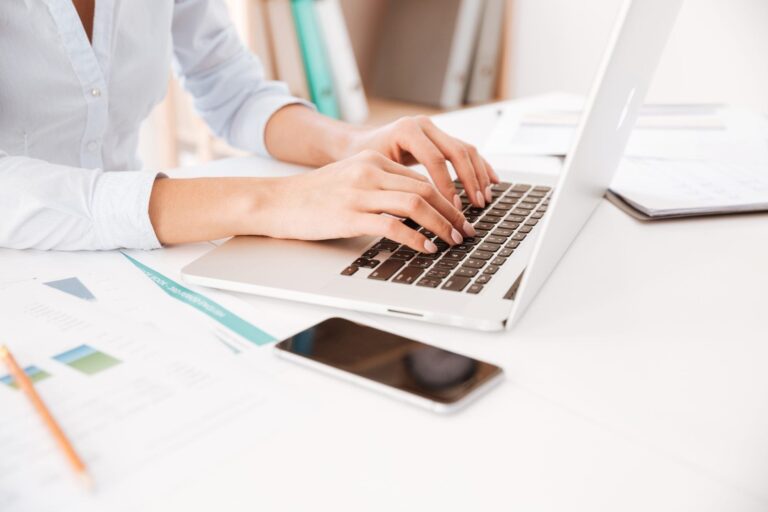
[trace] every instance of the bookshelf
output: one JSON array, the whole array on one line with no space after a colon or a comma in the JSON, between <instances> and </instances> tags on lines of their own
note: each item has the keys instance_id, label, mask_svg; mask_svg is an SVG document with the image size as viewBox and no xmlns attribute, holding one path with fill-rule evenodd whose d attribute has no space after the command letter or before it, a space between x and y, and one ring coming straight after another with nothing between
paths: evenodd
<instances>
[{"instance_id":1,"label":"bookshelf","mask_svg":"<svg viewBox=\"0 0 768 512\"><path fill-rule=\"evenodd\" d=\"M145 164L152 168L172 168L184 163L198 163L220 158L246 155L246 153L231 147L213 135L201 119L195 114L190 97L171 76L167 97L155 110L148 121L145 130L152 134L146 138L153 141L152 147L142 147ZM446 110L428 105L384 98L371 94L374 70L378 53L377 44L380 38L381 22L391 0L340 0L341 5L355 59L367 97L369 113L365 125L380 126L404 116L437 114ZM269 48L268 33L275 27L264 27L263 9L265 0L221 0L227 3L236 27L245 43L257 54L265 47ZM509 30L512 24L513 0L504 0L504 17L498 77L493 101L510 97L507 77L509 76ZM274 53L270 51L273 56L264 63L269 73L277 73Z\"/></svg>"}]
</instances>

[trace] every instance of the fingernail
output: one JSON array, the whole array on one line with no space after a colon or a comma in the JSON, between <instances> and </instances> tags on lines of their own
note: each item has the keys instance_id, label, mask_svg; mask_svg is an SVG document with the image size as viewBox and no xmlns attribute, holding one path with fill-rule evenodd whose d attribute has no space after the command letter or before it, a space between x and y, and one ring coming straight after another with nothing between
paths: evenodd
<instances>
[{"instance_id":1,"label":"fingernail","mask_svg":"<svg viewBox=\"0 0 768 512\"><path fill-rule=\"evenodd\" d=\"M463 237L456 229L452 229L451 236L451 237L456 244L461 244L463 241Z\"/></svg>"},{"instance_id":2,"label":"fingernail","mask_svg":"<svg viewBox=\"0 0 768 512\"><path fill-rule=\"evenodd\" d=\"M473 237L477 235L475 228L467 221L465 221L463 227L464 232L469 236L473 236Z\"/></svg>"},{"instance_id":3,"label":"fingernail","mask_svg":"<svg viewBox=\"0 0 768 512\"><path fill-rule=\"evenodd\" d=\"M478 203L479 203L481 207L485 207L485 200L482 193L479 191L477 191L476 194L476 199Z\"/></svg>"},{"instance_id":4,"label":"fingernail","mask_svg":"<svg viewBox=\"0 0 768 512\"><path fill-rule=\"evenodd\" d=\"M430 240L426 240L424 243L425 252L428 253L432 254L436 253L438 249L436 245Z\"/></svg>"},{"instance_id":5,"label":"fingernail","mask_svg":"<svg viewBox=\"0 0 768 512\"><path fill-rule=\"evenodd\" d=\"M493 199L492 196L492 190L490 185L486 187L485 192L485 197L489 204L490 203L491 203Z\"/></svg>"},{"instance_id":6,"label":"fingernail","mask_svg":"<svg viewBox=\"0 0 768 512\"><path fill-rule=\"evenodd\" d=\"M454 195L453 198L453 203L457 210L458 209L460 212L462 209L462 204L460 199L458 195Z\"/></svg>"}]
</instances>

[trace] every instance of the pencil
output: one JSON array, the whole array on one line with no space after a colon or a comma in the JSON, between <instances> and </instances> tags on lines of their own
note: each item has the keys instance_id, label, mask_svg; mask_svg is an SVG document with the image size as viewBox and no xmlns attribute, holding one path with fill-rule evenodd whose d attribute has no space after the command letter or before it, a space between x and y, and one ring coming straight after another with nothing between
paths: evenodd
<instances>
[{"instance_id":1,"label":"pencil","mask_svg":"<svg viewBox=\"0 0 768 512\"><path fill-rule=\"evenodd\" d=\"M37 392L32 382L16 361L9 349L3 345L0 349L0 358L5 362L10 374L23 392L30 401L63 452L82 483L88 488L92 488L92 481L87 472L87 468Z\"/></svg>"}]
</instances>

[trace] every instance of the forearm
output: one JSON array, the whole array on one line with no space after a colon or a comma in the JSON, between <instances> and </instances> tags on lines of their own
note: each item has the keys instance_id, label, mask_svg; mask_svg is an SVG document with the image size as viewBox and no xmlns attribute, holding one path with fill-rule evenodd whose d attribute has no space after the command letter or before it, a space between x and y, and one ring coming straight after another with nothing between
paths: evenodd
<instances>
[{"instance_id":1,"label":"forearm","mask_svg":"<svg viewBox=\"0 0 768 512\"><path fill-rule=\"evenodd\" d=\"M199 179L160 179L155 182L150 198L149 211L150 219L158 239L163 244L177 244L219 239L242 234L258 234L258 224L250 213L267 202L272 195L270 191L272 184L277 180L265 178L203 178Z\"/></svg>"},{"instance_id":2,"label":"forearm","mask_svg":"<svg viewBox=\"0 0 768 512\"><path fill-rule=\"evenodd\" d=\"M268 152L276 159L297 164L318 167L326 165L349 156L348 149L352 135L365 129L324 116L302 105L290 105L279 110L271 118L266 126L265 141Z\"/></svg>"}]
</instances>

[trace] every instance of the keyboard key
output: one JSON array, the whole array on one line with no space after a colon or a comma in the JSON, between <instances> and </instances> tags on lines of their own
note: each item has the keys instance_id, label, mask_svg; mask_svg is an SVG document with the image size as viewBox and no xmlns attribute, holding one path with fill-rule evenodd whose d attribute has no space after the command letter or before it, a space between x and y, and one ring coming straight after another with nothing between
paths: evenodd
<instances>
[{"instance_id":1,"label":"keyboard key","mask_svg":"<svg viewBox=\"0 0 768 512\"><path fill-rule=\"evenodd\" d=\"M536 211L538 213L542 213L546 212L548 207L546 206L547 205L539 207Z\"/></svg>"},{"instance_id":2,"label":"keyboard key","mask_svg":"<svg viewBox=\"0 0 768 512\"><path fill-rule=\"evenodd\" d=\"M404 225L412 229L418 230L418 229L422 227L417 223L411 219L405 219L403 222Z\"/></svg>"},{"instance_id":3,"label":"keyboard key","mask_svg":"<svg viewBox=\"0 0 768 512\"><path fill-rule=\"evenodd\" d=\"M465 237L463 241L464 246L465 245L474 245L480 243L480 237Z\"/></svg>"},{"instance_id":4,"label":"keyboard key","mask_svg":"<svg viewBox=\"0 0 768 512\"><path fill-rule=\"evenodd\" d=\"M498 203L494 205L494 209L504 211L505 213L509 211L512 207L514 203L510 203L498 202Z\"/></svg>"},{"instance_id":5,"label":"keyboard key","mask_svg":"<svg viewBox=\"0 0 768 512\"><path fill-rule=\"evenodd\" d=\"M408 264L413 267L422 268L426 268L430 266L434 263L434 260L432 259L417 257Z\"/></svg>"},{"instance_id":6,"label":"keyboard key","mask_svg":"<svg viewBox=\"0 0 768 512\"><path fill-rule=\"evenodd\" d=\"M466 277L456 276L452 276L442 287L442 289L453 291L461 291L470 283L470 279Z\"/></svg>"},{"instance_id":7,"label":"keyboard key","mask_svg":"<svg viewBox=\"0 0 768 512\"><path fill-rule=\"evenodd\" d=\"M424 269L412 266L408 266L393 279L393 282L397 283L406 284L412 284L424 271Z\"/></svg>"},{"instance_id":8,"label":"keyboard key","mask_svg":"<svg viewBox=\"0 0 768 512\"><path fill-rule=\"evenodd\" d=\"M400 249L391 255L389 259L398 259L406 261L414 257L416 253L408 248L408 250L404 249Z\"/></svg>"},{"instance_id":9,"label":"keyboard key","mask_svg":"<svg viewBox=\"0 0 768 512\"><path fill-rule=\"evenodd\" d=\"M481 274L475 281L476 284L486 284L491 280L492 276L493 275L485 274Z\"/></svg>"},{"instance_id":10,"label":"keyboard key","mask_svg":"<svg viewBox=\"0 0 768 512\"><path fill-rule=\"evenodd\" d=\"M433 241L438 249L438 252L446 251L449 247L448 243L442 240L437 240Z\"/></svg>"},{"instance_id":11,"label":"keyboard key","mask_svg":"<svg viewBox=\"0 0 768 512\"><path fill-rule=\"evenodd\" d=\"M511 236L514 232L514 230L512 229L497 228L491 233L493 236L506 237L504 238Z\"/></svg>"},{"instance_id":12,"label":"keyboard key","mask_svg":"<svg viewBox=\"0 0 768 512\"><path fill-rule=\"evenodd\" d=\"M497 209L494 207L485 214L488 216L503 217L507 214L507 210Z\"/></svg>"},{"instance_id":13,"label":"keyboard key","mask_svg":"<svg viewBox=\"0 0 768 512\"><path fill-rule=\"evenodd\" d=\"M455 260L448 260L442 259L435 264L435 267L440 268L442 268L453 269L457 267L459 263L459 261Z\"/></svg>"},{"instance_id":14,"label":"keyboard key","mask_svg":"<svg viewBox=\"0 0 768 512\"><path fill-rule=\"evenodd\" d=\"M472 284L467 290L467 293L474 294L478 294L483 289L483 285L475 283L476 284Z\"/></svg>"},{"instance_id":15,"label":"keyboard key","mask_svg":"<svg viewBox=\"0 0 768 512\"><path fill-rule=\"evenodd\" d=\"M486 251L492 253L500 249L502 245L491 243L483 243L478 246L478 250L482 251Z\"/></svg>"},{"instance_id":16,"label":"keyboard key","mask_svg":"<svg viewBox=\"0 0 768 512\"><path fill-rule=\"evenodd\" d=\"M527 226L523 226L518 230L522 233L528 233L532 230L532 226L529 226L525 225Z\"/></svg>"},{"instance_id":17,"label":"keyboard key","mask_svg":"<svg viewBox=\"0 0 768 512\"><path fill-rule=\"evenodd\" d=\"M506 261L506 258L501 257L497 257L492 261L492 265L499 266L503 265Z\"/></svg>"},{"instance_id":18,"label":"keyboard key","mask_svg":"<svg viewBox=\"0 0 768 512\"><path fill-rule=\"evenodd\" d=\"M514 230L518 228L520 224L518 222L502 221L498 226L498 228L505 229Z\"/></svg>"},{"instance_id":19,"label":"keyboard key","mask_svg":"<svg viewBox=\"0 0 768 512\"><path fill-rule=\"evenodd\" d=\"M526 233L517 233L511 237L512 239L513 240L520 241L524 240L527 235Z\"/></svg>"},{"instance_id":20,"label":"keyboard key","mask_svg":"<svg viewBox=\"0 0 768 512\"><path fill-rule=\"evenodd\" d=\"M484 274L490 274L492 275L496 273L499 269L499 267L495 265L488 265L483 271Z\"/></svg>"},{"instance_id":21,"label":"keyboard key","mask_svg":"<svg viewBox=\"0 0 768 512\"><path fill-rule=\"evenodd\" d=\"M496 236L493 235L485 237L484 241L487 242L497 244L502 244L506 242L506 237Z\"/></svg>"},{"instance_id":22,"label":"keyboard key","mask_svg":"<svg viewBox=\"0 0 768 512\"><path fill-rule=\"evenodd\" d=\"M547 192L551 190L551 187L543 186L538 186L533 188L533 191L536 191Z\"/></svg>"},{"instance_id":23,"label":"keyboard key","mask_svg":"<svg viewBox=\"0 0 768 512\"><path fill-rule=\"evenodd\" d=\"M347 267L341 272L341 275L348 276L355 274L358 270L360 268L354 265L351 265Z\"/></svg>"},{"instance_id":24,"label":"keyboard key","mask_svg":"<svg viewBox=\"0 0 768 512\"><path fill-rule=\"evenodd\" d=\"M512 191L524 192L528 191L531 187L530 185L524 184L517 184L512 187Z\"/></svg>"},{"instance_id":25,"label":"keyboard key","mask_svg":"<svg viewBox=\"0 0 768 512\"><path fill-rule=\"evenodd\" d=\"M488 231L486 230L476 229L476 238L480 238L481 239L487 235L488 233Z\"/></svg>"},{"instance_id":26,"label":"keyboard key","mask_svg":"<svg viewBox=\"0 0 768 512\"><path fill-rule=\"evenodd\" d=\"M521 209L516 207L516 208L512 210L512 214L524 217L527 217L530 212L530 211L525 209Z\"/></svg>"},{"instance_id":27,"label":"keyboard key","mask_svg":"<svg viewBox=\"0 0 768 512\"><path fill-rule=\"evenodd\" d=\"M535 226L538 222L540 220L536 219L530 219L525 222L526 227L527 226L528 226L532 227Z\"/></svg>"},{"instance_id":28,"label":"keyboard key","mask_svg":"<svg viewBox=\"0 0 768 512\"><path fill-rule=\"evenodd\" d=\"M443 268L434 268L427 271L426 277L430 278L439 279L444 279L450 275L450 270Z\"/></svg>"},{"instance_id":29,"label":"keyboard key","mask_svg":"<svg viewBox=\"0 0 768 512\"><path fill-rule=\"evenodd\" d=\"M466 210L466 214L473 215L480 215L484 213L485 212L485 208L471 207Z\"/></svg>"},{"instance_id":30,"label":"keyboard key","mask_svg":"<svg viewBox=\"0 0 768 512\"><path fill-rule=\"evenodd\" d=\"M390 258L375 269L368 277L370 279L385 281L387 280L405 264L404 260Z\"/></svg>"},{"instance_id":31,"label":"keyboard key","mask_svg":"<svg viewBox=\"0 0 768 512\"><path fill-rule=\"evenodd\" d=\"M459 261L463 259L467 256L467 253L461 251L451 250L443 256L443 260L450 260Z\"/></svg>"},{"instance_id":32,"label":"keyboard key","mask_svg":"<svg viewBox=\"0 0 768 512\"><path fill-rule=\"evenodd\" d=\"M359 267L371 268L375 268L381 262L375 259L361 258L357 258L352 264Z\"/></svg>"},{"instance_id":33,"label":"keyboard key","mask_svg":"<svg viewBox=\"0 0 768 512\"><path fill-rule=\"evenodd\" d=\"M480 219L480 222L489 224L494 225L502 220L502 218L500 217L492 216L488 216L486 215Z\"/></svg>"},{"instance_id":34,"label":"keyboard key","mask_svg":"<svg viewBox=\"0 0 768 512\"><path fill-rule=\"evenodd\" d=\"M510 187L512 186L512 184L507 182L500 182L500 183L493 185L492 188L493 191L500 191L502 192L506 190Z\"/></svg>"},{"instance_id":35,"label":"keyboard key","mask_svg":"<svg viewBox=\"0 0 768 512\"><path fill-rule=\"evenodd\" d=\"M441 282L441 280L437 279L433 279L428 277L424 277L426 278L423 278L417 282L417 286L419 286L431 288L436 288Z\"/></svg>"},{"instance_id":36,"label":"keyboard key","mask_svg":"<svg viewBox=\"0 0 768 512\"><path fill-rule=\"evenodd\" d=\"M478 269L464 267L460 267L455 271L454 276L470 277L474 277L478 273Z\"/></svg>"},{"instance_id":37,"label":"keyboard key","mask_svg":"<svg viewBox=\"0 0 768 512\"><path fill-rule=\"evenodd\" d=\"M528 211L533 210L533 208L537 205L524 202L523 202L516 204L516 210L524 210Z\"/></svg>"},{"instance_id":38,"label":"keyboard key","mask_svg":"<svg viewBox=\"0 0 768 512\"><path fill-rule=\"evenodd\" d=\"M427 228L422 228L420 231L425 237L431 239L436 237L436 234L426 229Z\"/></svg>"},{"instance_id":39,"label":"keyboard key","mask_svg":"<svg viewBox=\"0 0 768 512\"><path fill-rule=\"evenodd\" d=\"M543 213L539 212L534 212L531 216L532 219L540 219L543 217Z\"/></svg>"},{"instance_id":40,"label":"keyboard key","mask_svg":"<svg viewBox=\"0 0 768 512\"><path fill-rule=\"evenodd\" d=\"M512 205L516 203L518 199L519 198L504 196L498 200L497 205L503 204L508 205Z\"/></svg>"},{"instance_id":41,"label":"keyboard key","mask_svg":"<svg viewBox=\"0 0 768 512\"><path fill-rule=\"evenodd\" d=\"M519 241L513 240L512 240L505 245L505 248L512 249L514 249L518 247L520 243Z\"/></svg>"},{"instance_id":42,"label":"keyboard key","mask_svg":"<svg viewBox=\"0 0 768 512\"><path fill-rule=\"evenodd\" d=\"M365 258L371 259L378 255L380 251L379 251L375 249L370 249L363 253L362 257Z\"/></svg>"},{"instance_id":43,"label":"keyboard key","mask_svg":"<svg viewBox=\"0 0 768 512\"><path fill-rule=\"evenodd\" d=\"M504 257L508 257L512 255L514 251L514 249L510 248L505 248L500 251L499 250L498 256Z\"/></svg>"},{"instance_id":44,"label":"keyboard key","mask_svg":"<svg viewBox=\"0 0 768 512\"><path fill-rule=\"evenodd\" d=\"M469 244L461 243L463 244L459 244L452 247L452 250L456 251L467 252L471 251L473 249L473 245Z\"/></svg>"},{"instance_id":45,"label":"keyboard key","mask_svg":"<svg viewBox=\"0 0 768 512\"><path fill-rule=\"evenodd\" d=\"M393 252L397 250L400 246L400 244L393 242L386 242L380 241L371 248L371 250L384 251Z\"/></svg>"},{"instance_id":46,"label":"keyboard key","mask_svg":"<svg viewBox=\"0 0 768 512\"><path fill-rule=\"evenodd\" d=\"M542 191L538 191L534 189L527 194L527 197L543 198L546 194L546 192Z\"/></svg>"},{"instance_id":47,"label":"keyboard key","mask_svg":"<svg viewBox=\"0 0 768 512\"><path fill-rule=\"evenodd\" d=\"M464 261L462 265L463 267L479 269L486 265L486 261L479 259L471 258L465 261Z\"/></svg>"},{"instance_id":48,"label":"keyboard key","mask_svg":"<svg viewBox=\"0 0 768 512\"><path fill-rule=\"evenodd\" d=\"M506 217L505 221L510 222L516 223L520 223L524 221L526 217L525 215L521 216L519 215L513 214Z\"/></svg>"},{"instance_id":49,"label":"keyboard key","mask_svg":"<svg viewBox=\"0 0 768 512\"><path fill-rule=\"evenodd\" d=\"M479 250L477 250L472 253L471 258L483 260L489 260L495 255L491 252L490 252Z\"/></svg>"},{"instance_id":50,"label":"keyboard key","mask_svg":"<svg viewBox=\"0 0 768 512\"><path fill-rule=\"evenodd\" d=\"M484 230L490 230L494 228L495 223L483 222L476 222L474 226L477 231L477 229Z\"/></svg>"}]
</instances>

